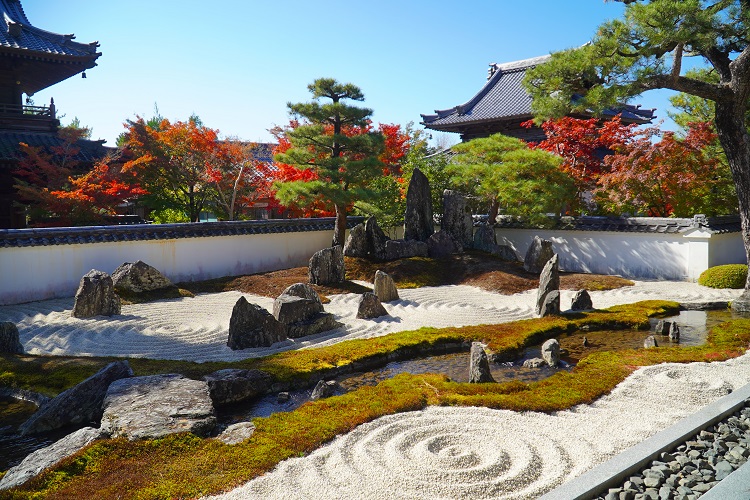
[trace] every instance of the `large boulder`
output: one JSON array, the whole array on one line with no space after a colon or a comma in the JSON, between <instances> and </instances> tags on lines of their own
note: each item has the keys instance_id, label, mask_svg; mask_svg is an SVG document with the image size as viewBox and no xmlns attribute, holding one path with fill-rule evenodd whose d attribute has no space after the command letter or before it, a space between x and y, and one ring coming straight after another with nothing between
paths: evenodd
<instances>
[{"instance_id":1,"label":"large boulder","mask_svg":"<svg viewBox=\"0 0 750 500\"><path fill-rule=\"evenodd\" d=\"M455 239L451 234L443 230L434 233L427 239L428 251L428 256L435 258L445 257L454 254L463 252L463 247L460 242Z\"/></svg>"},{"instance_id":2,"label":"large boulder","mask_svg":"<svg viewBox=\"0 0 750 500\"><path fill-rule=\"evenodd\" d=\"M323 312L323 306L319 299L318 300L302 297L282 294L275 299L273 306L273 315L276 320L285 325L309 320L319 313Z\"/></svg>"},{"instance_id":3,"label":"large boulder","mask_svg":"<svg viewBox=\"0 0 750 500\"><path fill-rule=\"evenodd\" d=\"M19 464L9 469L0 481L0 491L19 486L54 465L61 460L72 455L87 446L92 442L106 436L99 428L85 427L74 432L46 447L37 450L30 454Z\"/></svg>"},{"instance_id":4,"label":"large boulder","mask_svg":"<svg viewBox=\"0 0 750 500\"><path fill-rule=\"evenodd\" d=\"M23 354L24 350L20 340L19 332L15 324L11 322L0 322L0 353L19 354Z\"/></svg>"},{"instance_id":5,"label":"large boulder","mask_svg":"<svg viewBox=\"0 0 750 500\"><path fill-rule=\"evenodd\" d=\"M299 283L289 287L275 299L273 309L273 317L284 327L287 337L292 338L304 337L337 328L342 325L336 321L332 314L325 312L319 296L310 285Z\"/></svg>"},{"instance_id":6,"label":"large boulder","mask_svg":"<svg viewBox=\"0 0 750 500\"><path fill-rule=\"evenodd\" d=\"M557 367L560 361L560 345L558 340L554 339L548 339L542 346L541 351L542 357L549 367Z\"/></svg>"},{"instance_id":7,"label":"large boulder","mask_svg":"<svg viewBox=\"0 0 750 500\"><path fill-rule=\"evenodd\" d=\"M110 316L120 314L121 310L121 303L119 298L115 293L112 278L107 273L93 269L83 276L80 282L79 287L76 293L72 316L79 318L87 318L101 315L104 316Z\"/></svg>"},{"instance_id":8,"label":"large boulder","mask_svg":"<svg viewBox=\"0 0 750 500\"><path fill-rule=\"evenodd\" d=\"M399 294L392 277L388 274L380 270L377 270L374 278L374 286L373 293L379 298L381 302L390 302L395 300L399 300Z\"/></svg>"},{"instance_id":9,"label":"large boulder","mask_svg":"<svg viewBox=\"0 0 750 500\"><path fill-rule=\"evenodd\" d=\"M269 312L259 305L250 303L243 296L238 299L233 308L229 326L229 332L227 344L232 350L239 350L248 348L267 347L277 342L283 341L287 338L284 325L278 322Z\"/></svg>"},{"instance_id":10,"label":"large boulder","mask_svg":"<svg viewBox=\"0 0 750 500\"><path fill-rule=\"evenodd\" d=\"M445 190L443 194L443 213L441 225L441 230L445 231L452 235L463 247L468 248L472 246L473 242L473 222L470 210L467 204L466 197L462 194L458 192L450 190Z\"/></svg>"},{"instance_id":11,"label":"large boulder","mask_svg":"<svg viewBox=\"0 0 750 500\"><path fill-rule=\"evenodd\" d=\"M109 364L95 374L69 389L63 392L43 405L25 422L18 429L24 435L44 432L72 425L88 424L92 422L98 422L102 415L104 399L109 386L114 382L125 378L132 377L133 373L127 361L118 361Z\"/></svg>"},{"instance_id":12,"label":"large boulder","mask_svg":"<svg viewBox=\"0 0 750 500\"><path fill-rule=\"evenodd\" d=\"M547 296L554 291L558 291L558 313L559 311L559 277L558 258L557 254L554 254L545 265L540 274L536 305L536 311L537 315L541 315L543 306L547 300Z\"/></svg>"},{"instance_id":13,"label":"large boulder","mask_svg":"<svg viewBox=\"0 0 750 500\"><path fill-rule=\"evenodd\" d=\"M343 252L345 256L366 258L378 260L384 259L385 255L385 247L386 243L389 239L378 225L375 217L369 217L365 222L356 226L351 230L344 246Z\"/></svg>"},{"instance_id":14,"label":"large boulder","mask_svg":"<svg viewBox=\"0 0 750 500\"><path fill-rule=\"evenodd\" d=\"M321 304L321 311L322 309L322 302L319 295L312 286L307 283L296 283L291 285L284 290L280 295L286 295L304 298L316 301L317 303Z\"/></svg>"},{"instance_id":15,"label":"large boulder","mask_svg":"<svg viewBox=\"0 0 750 500\"><path fill-rule=\"evenodd\" d=\"M308 267L308 274L309 282L313 284L324 285L326 284L339 283L345 280L345 273L343 249L340 246L336 245L332 247L323 249L317 252L311 257Z\"/></svg>"},{"instance_id":16,"label":"large boulder","mask_svg":"<svg viewBox=\"0 0 750 500\"><path fill-rule=\"evenodd\" d=\"M409 240L426 241L434 233L433 211L429 181L425 175L417 168L414 168L412 176L408 188L406 196L406 208L404 222L404 239Z\"/></svg>"},{"instance_id":17,"label":"large boulder","mask_svg":"<svg viewBox=\"0 0 750 500\"><path fill-rule=\"evenodd\" d=\"M490 370L488 358L483 345L479 342L472 342L470 354L469 383L482 383L495 382Z\"/></svg>"},{"instance_id":18,"label":"large boulder","mask_svg":"<svg viewBox=\"0 0 750 500\"><path fill-rule=\"evenodd\" d=\"M554 254L551 241L543 239L536 235L528 249L524 259L524 269L527 271L535 274L541 272L544 266Z\"/></svg>"},{"instance_id":19,"label":"large boulder","mask_svg":"<svg viewBox=\"0 0 750 500\"><path fill-rule=\"evenodd\" d=\"M426 242L414 240L387 240L385 247L385 260L395 260L399 259L419 256L424 257L428 256L428 246Z\"/></svg>"},{"instance_id":20,"label":"large boulder","mask_svg":"<svg viewBox=\"0 0 750 500\"><path fill-rule=\"evenodd\" d=\"M504 260L511 261L517 261L518 259L514 250L510 247L506 245L497 245L495 230L492 224L487 223L479 225L474 234L473 248L477 250L489 253Z\"/></svg>"},{"instance_id":21,"label":"large boulder","mask_svg":"<svg viewBox=\"0 0 750 500\"><path fill-rule=\"evenodd\" d=\"M593 304L590 295L587 290L583 289L578 291L572 300L570 309L573 311L582 311L589 310L593 309Z\"/></svg>"},{"instance_id":22,"label":"large boulder","mask_svg":"<svg viewBox=\"0 0 750 500\"><path fill-rule=\"evenodd\" d=\"M255 369L250 370L240 369L223 369L202 377L207 382L210 396L214 405L222 405L244 401L254 398L267 392L271 387L273 380L269 373Z\"/></svg>"},{"instance_id":23,"label":"large boulder","mask_svg":"<svg viewBox=\"0 0 750 500\"><path fill-rule=\"evenodd\" d=\"M361 295L358 305L357 319L373 319L389 314L383 306L379 298L374 293L366 292Z\"/></svg>"},{"instance_id":24,"label":"large boulder","mask_svg":"<svg viewBox=\"0 0 750 500\"><path fill-rule=\"evenodd\" d=\"M173 433L190 432L205 437L212 431L216 423L216 419L207 383L186 378L178 374L162 374L117 380L110 386L105 397L101 429L115 438L124 437L131 440L160 438Z\"/></svg>"},{"instance_id":25,"label":"large boulder","mask_svg":"<svg viewBox=\"0 0 750 500\"><path fill-rule=\"evenodd\" d=\"M142 261L139 260L134 263L124 263L117 268L112 274L112 278L115 290L119 292L132 293L139 293L169 288L176 288L172 282L158 270Z\"/></svg>"}]
</instances>

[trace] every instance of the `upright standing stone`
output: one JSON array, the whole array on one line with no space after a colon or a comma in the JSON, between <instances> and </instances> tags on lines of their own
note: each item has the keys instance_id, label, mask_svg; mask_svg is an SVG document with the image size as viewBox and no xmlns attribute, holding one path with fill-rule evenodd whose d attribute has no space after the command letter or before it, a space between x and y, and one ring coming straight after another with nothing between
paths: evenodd
<instances>
[{"instance_id":1,"label":"upright standing stone","mask_svg":"<svg viewBox=\"0 0 750 500\"><path fill-rule=\"evenodd\" d=\"M656 336L650 335L644 341L644 348L649 349L647 348L651 348L658 347L658 343L655 337Z\"/></svg>"},{"instance_id":2,"label":"upright standing stone","mask_svg":"<svg viewBox=\"0 0 750 500\"><path fill-rule=\"evenodd\" d=\"M542 240L539 236L535 236L534 239L528 249L524 261L524 269L529 272L535 273L539 273L542 269L546 262L548 262L554 253L552 247L552 242L548 240Z\"/></svg>"},{"instance_id":3,"label":"upright standing stone","mask_svg":"<svg viewBox=\"0 0 750 500\"><path fill-rule=\"evenodd\" d=\"M680 338L680 331L679 327L676 322L672 322L670 326L668 334L670 341L678 342Z\"/></svg>"},{"instance_id":4,"label":"upright standing stone","mask_svg":"<svg viewBox=\"0 0 750 500\"><path fill-rule=\"evenodd\" d=\"M542 345L541 352L543 358L547 364L549 366L554 368L558 366L560 359L560 345L558 340L554 339L549 339Z\"/></svg>"},{"instance_id":5,"label":"upright standing stone","mask_svg":"<svg viewBox=\"0 0 750 500\"><path fill-rule=\"evenodd\" d=\"M583 289L583 290L578 291L572 300L571 305L571 311L581 311L594 309L590 295L587 290Z\"/></svg>"},{"instance_id":6,"label":"upright standing stone","mask_svg":"<svg viewBox=\"0 0 750 500\"><path fill-rule=\"evenodd\" d=\"M373 293L378 297L381 302L388 302L396 300L399 300L399 295L394 282L391 276L381 270L377 270L375 274L374 283L374 288Z\"/></svg>"},{"instance_id":7,"label":"upright standing stone","mask_svg":"<svg viewBox=\"0 0 750 500\"><path fill-rule=\"evenodd\" d=\"M434 233L433 212L429 181L425 175L417 168L415 168L412 175L407 192L406 199L406 207L404 223L404 239L411 240L425 241Z\"/></svg>"},{"instance_id":8,"label":"upright standing stone","mask_svg":"<svg viewBox=\"0 0 750 500\"><path fill-rule=\"evenodd\" d=\"M284 325L280 323L267 311L259 305L250 303L242 296L237 301L233 308L229 326L229 332L227 344L232 350L239 350L248 348L267 347L274 343L287 339Z\"/></svg>"},{"instance_id":9,"label":"upright standing stone","mask_svg":"<svg viewBox=\"0 0 750 500\"><path fill-rule=\"evenodd\" d=\"M558 302L559 300L559 280L558 257L555 253L545 265L540 275L536 306L536 314L540 315L548 295L553 291L558 291ZM559 311L559 301L558 303L558 313Z\"/></svg>"},{"instance_id":10,"label":"upright standing stone","mask_svg":"<svg viewBox=\"0 0 750 500\"><path fill-rule=\"evenodd\" d=\"M546 295L538 313L540 317L545 317L549 315L556 315L560 314L561 309L560 302L560 294L559 290L552 290Z\"/></svg>"},{"instance_id":11,"label":"upright standing stone","mask_svg":"<svg viewBox=\"0 0 750 500\"><path fill-rule=\"evenodd\" d=\"M377 220L374 216L365 220L365 229L368 246L371 258L380 259L384 259L386 250L385 251L386 244L389 239L378 225Z\"/></svg>"},{"instance_id":12,"label":"upright standing stone","mask_svg":"<svg viewBox=\"0 0 750 500\"><path fill-rule=\"evenodd\" d=\"M488 358L483 345L479 342L472 342L470 354L469 383L482 383L495 382L490 370Z\"/></svg>"},{"instance_id":13,"label":"upright standing stone","mask_svg":"<svg viewBox=\"0 0 750 500\"><path fill-rule=\"evenodd\" d=\"M341 246L336 245L332 247L323 249L317 252L311 257L308 267L308 272L309 282L313 284L323 285L341 282L345 280L345 270L344 265L343 250Z\"/></svg>"},{"instance_id":14,"label":"upright standing stone","mask_svg":"<svg viewBox=\"0 0 750 500\"><path fill-rule=\"evenodd\" d=\"M471 214L464 195L458 192L450 190L445 190L443 194L443 213L441 229L452 235L463 247L468 248L472 246L473 242L473 222Z\"/></svg>"},{"instance_id":15,"label":"upright standing stone","mask_svg":"<svg viewBox=\"0 0 750 500\"><path fill-rule=\"evenodd\" d=\"M75 301L72 313L72 316L79 318L87 318L101 315L106 316L110 316L120 314L121 310L121 305L119 297L114 292L113 280L107 273L93 269L85 275L82 278L75 296Z\"/></svg>"},{"instance_id":16,"label":"upright standing stone","mask_svg":"<svg viewBox=\"0 0 750 500\"><path fill-rule=\"evenodd\" d=\"M19 332L15 324L11 322L0 322L0 353L23 354L24 350L20 340Z\"/></svg>"}]
</instances>

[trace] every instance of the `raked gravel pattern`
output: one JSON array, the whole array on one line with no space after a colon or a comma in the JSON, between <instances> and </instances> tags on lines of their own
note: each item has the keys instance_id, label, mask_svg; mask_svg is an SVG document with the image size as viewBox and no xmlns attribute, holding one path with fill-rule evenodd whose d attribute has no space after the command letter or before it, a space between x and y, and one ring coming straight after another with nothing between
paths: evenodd
<instances>
[{"instance_id":1,"label":"raked gravel pattern","mask_svg":"<svg viewBox=\"0 0 750 500\"><path fill-rule=\"evenodd\" d=\"M174 299L123 307L120 316L80 319L71 317L73 298L57 299L10 306L0 306L0 321L11 321L17 325L25 351L32 354L138 357L200 361L230 361L262 356L286 350L329 345L344 340L375 337L399 331L412 330L425 326L443 327L501 323L533 317L537 290L511 295L492 293L471 286L458 285L399 290L401 299L384 305L390 315L373 320L356 319L359 294L332 295L326 307L344 327L302 339L288 340L266 348L233 351L226 346L231 309L242 294L238 292L199 295L193 298ZM591 292L594 307L601 308L643 300L656 299L683 301L731 301L739 295L740 290L717 290L686 282L636 282L635 286L602 292ZM249 301L271 310L274 299L244 294ZM561 298L563 308L570 305L574 292L563 290Z\"/></svg>"},{"instance_id":2,"label":"raked gravel pattern","mask_svg":"<svg viewBox=\"0 0 750 500\"><path fill-rule=\"evenodd\" d=\"M386 416L358 427L305 457L286 460L269 473L227 493L211 498L215 500L332 498L341 499L376 499L535 498L629 447L638 443L750 381L750 354L726 362L659 365L638 369L608 395L591 404L552 414L458 407L429 407L425 410Z\"/></svg>"}]
</instances>

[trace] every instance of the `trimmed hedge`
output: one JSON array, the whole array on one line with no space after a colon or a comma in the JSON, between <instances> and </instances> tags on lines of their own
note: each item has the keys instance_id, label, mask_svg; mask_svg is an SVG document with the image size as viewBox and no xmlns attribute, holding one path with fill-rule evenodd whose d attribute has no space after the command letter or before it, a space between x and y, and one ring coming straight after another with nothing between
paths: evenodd
<instances>
[{"instance_id":1,"label":"trimmed hedge","mask_svg":"<svg viewBox=\"0 0 750 500\"><path fill-rule=\"evenodd\" d=\"M701 285L713 288L724 288L741 289L745 287L748 271L748 266L743 264L728 264L709 268L700 275L698 282Z\"/></svg>"}]
</instances>

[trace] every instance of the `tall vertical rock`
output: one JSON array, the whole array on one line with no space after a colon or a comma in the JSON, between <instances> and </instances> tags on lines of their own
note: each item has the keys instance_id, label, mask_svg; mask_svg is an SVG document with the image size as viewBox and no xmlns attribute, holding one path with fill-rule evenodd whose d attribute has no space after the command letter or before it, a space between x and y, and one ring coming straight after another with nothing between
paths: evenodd
<instances>
[{"instance_id":1,"label":"tall vertical rock","mask_svg":"<svg viewBox=\"0 0 750 500\"><path fill-rule=\"evenodd\" d=\"M536 307L536 314L539 315L553 314L559 312L559 278L558 257L555 253L545 265L540 275ZM547 301L547 297L553 292L557 292L557 312L549 307L550 305Z\"/></svg>"},{"instance_id":2,"label":"tall vertical rock","mask_svg":"<svg viewBox=\"0 0 750 500\"><path fill-rule=\"evenodd\" d=\"M317 252L311 257L308 267L308 274L309 282L313 284L324 285L345 281L344 253L341 246L336 245L332 247L323 249Z\"/></svg>"},{"instance_id":3,"label":"tall vertical rock","mask_svg":"<svg viewBox=\"0 0 750 500\"><path fill-rule=\"evenodd\" d=\"M473 223L471 213L467 205L465 196L458 192L450 190L445 190L443 194L443 214L441 228L452 236L465 248L470 248L473 244Z\"/></svg>"},{"instance_id":4,"label":"tall vertical rock","mask_svg":"<svg viewBox=\"0 0 750 500\"><path fill-rule=\"evenodd\" d=\"M121 311L121 303L119 297L115 294L113 282L111 276L104 272L93 269L83 276L80 282L79 287L76 293L72 316L79 318L87 318L100 315L107 316L118 315Z\"/></svg>"},{"instance_id":5,"label":"tall vertical rock","mask_svg":"<svg viewBox=\"0 0 750 500\"><path fill-rule=\"evenodd\" d=\"M407 192L406 199L406 208L404 222L404 239L409 240L425 241L434 233L433 214L433 209L431 200L430 187L427 177L417 168L415 168L412 175Z\"/></svg>"},{"instance_id":6,"label":"tall vertical rock","mask_svg":"<svg viewBox=\"0 0 750 500\"><path fill-rule=\"evenodd\" d=\"M542 239L538 236L535 236L525 255L524 262L524 269L529 272L535 273L539 273L545 265L554 254L551 241Z\"/></svg>"}]
</instances>

